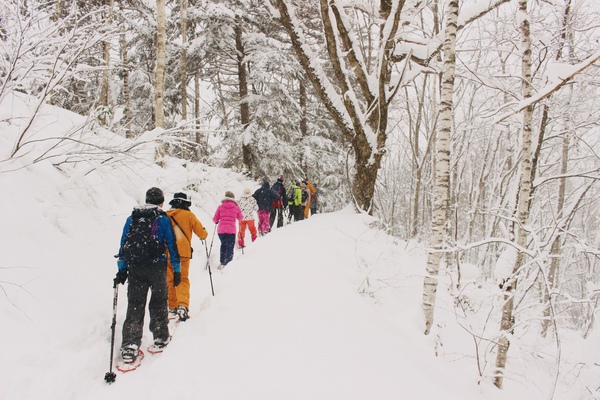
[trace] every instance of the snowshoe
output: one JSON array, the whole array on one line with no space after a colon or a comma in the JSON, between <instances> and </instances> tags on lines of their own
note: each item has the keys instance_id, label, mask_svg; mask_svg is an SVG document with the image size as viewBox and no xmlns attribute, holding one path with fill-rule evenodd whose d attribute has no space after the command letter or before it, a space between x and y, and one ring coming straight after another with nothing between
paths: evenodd
<instances>
[{"instance_id":1,"label":"snowshoe","mask_svg":"<svg viewBox=\"0 0 600 400\"><path fill-rule=\"evenodd\" d=\"M162 353L171 340L170 336L167 340L163 340L157 339L153 342L155 343L147 348L148 352L152 354Z\"/></svg>"},{"instance_id":2,"label":"snowshoe","mask_svg":"<svg viewBox=\"0 0 600 400\"><path fill-rule=\"evenodd\" d=\"M177 313L177 315L180 321L185 321L190 318L189 317L188 309L184 306L179 306L176 311Z\"/></svg>"}]
</instances>

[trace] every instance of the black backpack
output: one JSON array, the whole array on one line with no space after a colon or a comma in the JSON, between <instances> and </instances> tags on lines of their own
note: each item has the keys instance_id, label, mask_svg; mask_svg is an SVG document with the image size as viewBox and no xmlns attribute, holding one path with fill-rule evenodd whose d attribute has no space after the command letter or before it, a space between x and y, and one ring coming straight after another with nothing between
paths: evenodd
<instances>
[{"instance_id":1,"label":"black backpack","mask_svg":"<svg viewBox=\"0 0 600 400\"><path fill-rule=\"evenodd\" d=\"M288 203L290 204L294 204L295 206L295 190L296 188L292 186L291 185L289 189L288 190L287 195Z\"/></svg>"},{"instance_id":2,"label":"black backpack","mask_svg":"<svg viewBox=\"0 0 600 400\"><path fill-rule=\"evenodd\" d=\"M305 204L308 199L308 191L304 189L302 189L302 204Z\"/></svg>"},{"instance_id":3,"label":"black backpack","mask_svg":"<svg viewBox=\"0 0 600 400\"><path fill-rule=\"evenodd\" d=\"M158 217L164 213L156 207L147 208L141 207L133 210L131 217L131 223L120 253L121 257L130 264L136 264L140 265L153 263L157 262L164 253L164 246L159 243L157 234L158 224Z\"/></svg>"}]
</instances>

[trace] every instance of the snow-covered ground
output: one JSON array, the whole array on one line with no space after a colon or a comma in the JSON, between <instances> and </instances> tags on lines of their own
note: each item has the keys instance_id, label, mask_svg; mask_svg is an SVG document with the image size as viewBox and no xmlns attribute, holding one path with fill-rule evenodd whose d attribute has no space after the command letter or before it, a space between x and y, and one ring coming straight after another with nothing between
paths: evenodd
<instances>
[{"instance_id":1,"label":"snow-covered ground","mask_svg":"<svg viewBox=\"0 0 600 400\"><path fill-rule=\"evenodd\" d=\"M249 182L240 174L199 164L182 165L172 160L163 168L135 160L110 164L83 160L74 165L45 162L30 163L35 155L29 153L20 160L0 162L0 186L3 199L0 211L0 242L2 247L0 267L0 400L128 399L200 398L213 400L418 399L501 399L522 400L548 399L552 390L553 363L524 337L510 349L509 376L501 392L491 385L492 357L480 356L479 366L475 359L477 341L481 353L489 352L489 344L470 334L477 327L465 326L443 286L439 290L435 332L425 337L420 306L425 259L421 245L402 242L375 229L369 216L357 214L347 207L335 213L323 214L275 230L250 245L222 271L217 271L219 244L211 218L226 189L240 196L244 187L258 188L258 182ZM191 264L191 319L179 325L167 350L158 356L147 355L138 371L118 375L111 386L103 380L109 364L115 258L123 223L133 207L142 202L145 190L153 185L163 188L169 201L174 193L183 190L192 195L193 210L210 233L205 244L194 237L195 256ZM562 338L561 345L572 359L570 370L561 370L554 399L592 399L600 380L597 362L600 339L597 334L586 342L573 335ZM120 286L115 350L119 348L126 305L126 286ZM79 120L72 115L49 107L46 111L56 126L70 127ZM10 150L15 126L3 122L0 146L3 161ZM206 254L209 249L215 296L212 296ZM497 316L484 315L480 318L497 328ZM144 345L152 343L146 320ZM37 133L52 125L42 118ZM466 269L462 281L476 277ZM19 107L14 105L9 112L18 113ZM470 293L473 302L482 302Z\"/></svg>"}]
</instances>

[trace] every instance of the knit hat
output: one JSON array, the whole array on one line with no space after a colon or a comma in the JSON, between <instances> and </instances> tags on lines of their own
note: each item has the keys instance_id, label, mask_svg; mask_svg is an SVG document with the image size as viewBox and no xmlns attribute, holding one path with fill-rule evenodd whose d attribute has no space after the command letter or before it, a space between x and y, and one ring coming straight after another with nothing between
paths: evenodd
<instances>
[{"instance_id":1,"label":"knit hat","mask_svg":"<svg viewBox=\"0 0 600 400\"><path fill-rule=\"evenodd\" d=\"M181 203L185 204L189 206L191 205L191 201L188 198L187 194L180 192L174 194L173 199L168 203L173 206L179 203Z\"/></svg>"},{"instance_id":2,"label":"knit hat","mask_svg":"<svg viewBox=\"0 0 600 400\"><path fill-rule=\"evenodd\" d=\"M278 179L279 181L283 182L284 180L284 175L280 175Z\"/></svg>"},{"instance_id":3,"label":"knit hat","mask_svg":"<svg viewBox=\"0 0 600 400\"><path fill-rule=\"evenodd\" d=\"M164 203L164 195L161 189L156 187L151 187L146 193L146 204L160 205Z\"/></svg>"},{"instance_id":4,"label":"knit hat","mask_svg":"<svg viewBox=\"0 0 600 400\"><path fill-rule=\"evenodd\" d=\"M235 199L235 197L234 193L230 191L226 191L225 193L225 197L228 198Z\"/></svg>"}]
</instances>

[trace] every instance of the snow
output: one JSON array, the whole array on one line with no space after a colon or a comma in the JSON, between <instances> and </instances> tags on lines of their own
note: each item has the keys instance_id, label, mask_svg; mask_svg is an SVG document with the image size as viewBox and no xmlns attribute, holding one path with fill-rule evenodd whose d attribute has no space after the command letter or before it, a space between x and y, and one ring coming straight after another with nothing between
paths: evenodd
<instances>
[{"instance_id":1,"label":"snow","mask_svg":"<svg viewBox=\"0 0 600 400\"><path fill-rule=\"evenodd\" d=\"M59 170L48 161L33 163L18 159L19 170L7 157L10 145L0 147L0 183L4 201L0 213L0 242L3 248L0 269L2 336L0 343L0 399L5 400L124 399L131 400L177 398L288 400L293 399L390 399L531 400L548 398L549 365L537 356L535 344L528 348L541 366L536 369L527 356L525 338L511 346L511 373L502 392L492 386L490 377L480 378L474 358L473 339L455 315L451 297L440 287L434 333L424 337L420 304L426 255L419 244L402 242L372 227L373 218L346 207L334 213L316 215L277 229L247 246L223 271L217 271L219 242L210 219L226 189L239 196L246 185L255 190L259 185L230 170L169 160L163 169L134 156L125 162L103 163L103 168L94 168L82 161L72 167L62 163ZM116 382L110 385L103 380L109 369L113 290L112 281L117 269L115 257L122 227L133 206L140 203L147 187L162 186L168 200L182 189L192 195L192 209L210 232L205 245L194 237L195 256L191 264L191 319L178 325L173 340L163 354L147 356L139 370L127 374L117 373ZM595 390L600 374L593 367L599 342L584 342L576 337L565 337L562 345L586 363L570 387L560 387L560 399L585 399L584 394ZM6 113L20 114L23 103L14 103L14 107L0 107L3 142L16 137L18 120L9 125ZM119 347L126 306L126 286L119 286L115 350ZM54 137L60 135L57 125L69 130L78 118L63 111L61 124L51 125ZM58 115L53 107L46 107L37 121L39 127ZM142 347L152 343L147 317ZM212 276L206 268L208 251ZM211 296L211 276L215 294ZM468 328L477 333L476 325Z\"/></svg>"}]
</instances>

